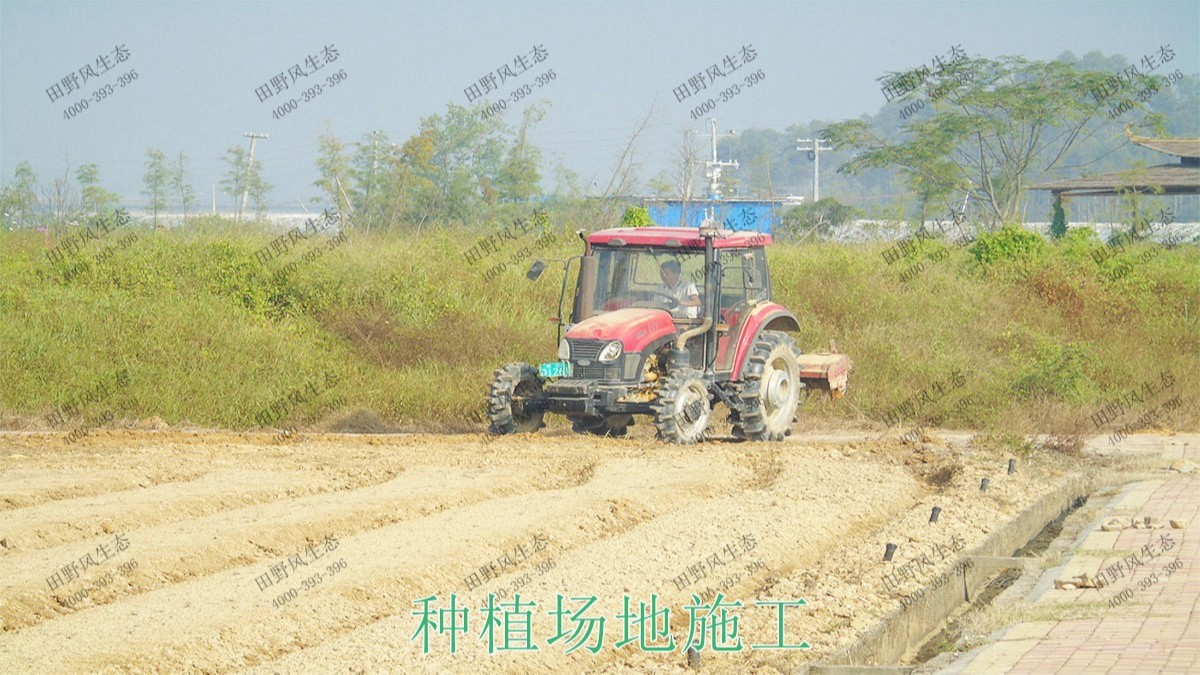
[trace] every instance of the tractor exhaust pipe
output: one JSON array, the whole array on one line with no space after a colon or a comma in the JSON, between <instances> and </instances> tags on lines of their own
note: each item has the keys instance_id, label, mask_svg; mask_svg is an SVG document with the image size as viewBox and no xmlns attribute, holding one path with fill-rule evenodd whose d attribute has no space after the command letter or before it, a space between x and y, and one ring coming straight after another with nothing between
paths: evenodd
<instances>
[{"instance_id":1,"label":"tractor exhaust pipe","mask_svg":"<svg viewBox=\"0 0 1200 675\"><path fill-rule=\"evenodd\" d=\"M713 250L712 240L716 233L716 229L707 221L698 231L705 242L705 276L704 280L705 296L707 307L703 308L705 317L702 324L680 334L676 340L675 347L671 354L673 367L688 367L690 360L690 354L686 348L686 343L690 338L706 333L714 324L713 313L713 283L712 272Z\"/></svg>"}]
</instances>

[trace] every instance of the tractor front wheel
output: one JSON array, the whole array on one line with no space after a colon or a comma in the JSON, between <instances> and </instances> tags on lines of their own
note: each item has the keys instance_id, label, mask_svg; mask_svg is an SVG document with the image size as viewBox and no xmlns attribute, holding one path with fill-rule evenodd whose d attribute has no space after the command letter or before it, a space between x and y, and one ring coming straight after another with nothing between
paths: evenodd
<instances>
[{"instance_id":1,"label":"tractor front wheel","mask_svg":"<svg viewBox=\"0 0 1200 675\"><path fill-rule=\"evenodd\" d=\"M543 418L545 412L543 382L535 367L522 363L513 363L496 370L488 395L488 414L491 432L497 434L528 433L535 432L544 426Z\"/></svg>"},{"instance_id":2,"label":"tractor front wheel","mask_svg":"<svg viewBox=\"0 0 1200 675\"><path fill-rule=\"evenodd\" d=\"M572 424L573 431L578 434L590 434L598 436L621 437L626 435L629 426L633 423L632 415L622 414L617 415L595 416L586 416L573 419Z\"/></svg>"},{"instance_id":3,"label":"tractor front wheel","mask_svg":"<svg viewBox=\"0 0 1200 675\"><path fill-rule=\"evenodd\" d=\"M752 440L782 441L791 431L791 425L795 417L801 388L795 340L790 336L779 331L764 331L754 343L743 372L744 386L740 398L745 410L733 416L734 435Z\"/></svg>"},{"instance_id":4,"label":"tractor front wheel","mask_svg":"<svg viewBox=\"0 0 1200 675\"><path fill-rule=\"evenodd\" d=\"M675 444L693 444L704 440L712 411L708 388L700 371L688 368L673 370L665 379L659 392L658 401L653 405L655 426L661 439Z\"/></svg>"}]
</instances>

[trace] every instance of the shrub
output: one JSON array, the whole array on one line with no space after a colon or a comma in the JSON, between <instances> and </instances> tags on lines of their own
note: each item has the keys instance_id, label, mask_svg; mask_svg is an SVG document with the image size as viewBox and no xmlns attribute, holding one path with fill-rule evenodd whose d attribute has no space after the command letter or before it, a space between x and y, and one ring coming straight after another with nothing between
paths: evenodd
<instances>
[{"instance_id":1,"label":"shrub","mask_svg":"<svg viewBox=\"0 0 1200 675\"><path fill-rule=\"evenodd\" d=\"M637 207L631 206L626 209L620 223L620 227L651 227L656 225L649 215L648 210L644 207Z\"/></svg>"},{"instance_id":2,"label":"shrub","mask_svg":"<svg viewBox=\"0 0 1200 675\"><path fill-rule=\"evenodd\" d=\"M803 236L810 231L821 237L829 235L835 229L863 216L864 212L857 208L842 204L833 198L826 198L813 203L803 204L790 210L782 219L781 230L790 235L797 237Z\"/></svg>"},{"instance_id":3,"label":"shrub","mask_svg":"<svg viewBox=\"0 0 1200 675\"><path fill-rule=\"evenodd\" d=\"M1067 227L1065 211L1061 199L1056 199L1053 205L1052 214L1052 221L1050 231L1053 239L1057 240L1062 238L1067 232Z\"/></svg>"},{"instance_id":4,"label":"shrub","mask_svg":"<svg viewBox=\"0 0 1200 675\"><path fill-rule=\"evenodd\" d=\"M1061 259L1077 264L1086 263L1087 270L1092 271L1097 267L1091 256L1092 252L1103 245L1097 233L1088 226L1069 228L1064 235L1053 242L1053 249Z\"/></svg>"},{"instance_id":5,"label":"shrub","mask_svg":"<svg viewBox=\"0 0 1200 675\"><path fill-rule=\"evenodd\" d=\"M1032 362L1021 372L1013 387L1018 398L1051 397L1077 403L1087 400L1097 389L1094 383L1084 370L1084 364L1092 359L1087 345L1078 343L1048 344L1039 347Z\"/></svg>"},{"instance_id":6,"label":"shrub","mask_svg":"<svg viewBox=\"0 0 1200 675\"><path fill-rule=\"evenodd\" d=\"M977 261L984 265L1006 261L1031 261L1041 257L1046 249L1046 244L1042 236L1014 224L1009 224L996 231L982 235L969 249Z\"/></svg>"}]
</instances>

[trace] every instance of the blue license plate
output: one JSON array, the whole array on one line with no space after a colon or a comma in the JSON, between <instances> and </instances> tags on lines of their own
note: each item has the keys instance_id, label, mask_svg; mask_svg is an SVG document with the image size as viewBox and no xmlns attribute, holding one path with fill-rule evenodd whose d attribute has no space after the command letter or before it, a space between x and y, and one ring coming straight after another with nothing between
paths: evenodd
<instances>
[{"instance_id":1,"label":"blue license plate","mask_svg":"<svg viewBox=\"0 0 1200 675\"><path fill-rule=\"evenodd\" d=\"M544 378L549 378L570 377L571 373L571 363L564 361L544 363L539 365L539 375Z\"/></svg>"}]
</instances>

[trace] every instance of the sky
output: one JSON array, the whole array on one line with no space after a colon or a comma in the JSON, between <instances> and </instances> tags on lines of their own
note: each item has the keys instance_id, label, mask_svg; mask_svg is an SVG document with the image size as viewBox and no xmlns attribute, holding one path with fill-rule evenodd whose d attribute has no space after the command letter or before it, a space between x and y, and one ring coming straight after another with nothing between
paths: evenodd
<instances>
[{"instance_id":1,"label":"sky","mask_svg":"<svg viewBox=\"0 0 1200 675\"><path fill-rule=\"evenodd\" d=\"M878 78L944 59L956 46L971 56L1017 55L1047 61L1065 52L1122 54L1134 62L1169 45L1175 55L1171 65L1191 74L1200 71L1200 1L1173 1L739 2L669 1L312 2L23 2L0 0L0 178L9 183L19 162L29 160L42 184L87 162L99 165L101 182L133 208L141 204L147 148L185 155L187 173L204 209L227 168L222 158L232 146L250 147L245 132L268 136L254 145L276 209L289 209L317 198L317 139L328 123L343 141L356 142L377 130L399 145L418 131L420 118L471 102L471 87L494 75L499 88L476 101L513 100L502 117L516 126L526 104L546 100L550 109L530 137L544 151L544 185L553 189L554 166L560 163L602 192L632 134L650 116L635 156L644 179L669 166L674 149L689 128L708 134L708 117L716 117L721 132L851 118L877 111L885 102ZM694 108L712 97L716 108L693 119ZM217 189L218 209L228 210L232 199ZM276 119L275 110L293 98L298 103ZM704 90L685 84L699 74ZM288 89L269 84L281 73Z\"/></svg>"}]
</instances>

